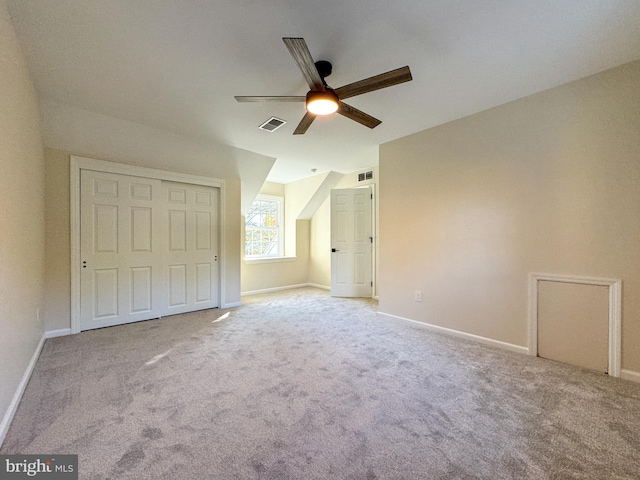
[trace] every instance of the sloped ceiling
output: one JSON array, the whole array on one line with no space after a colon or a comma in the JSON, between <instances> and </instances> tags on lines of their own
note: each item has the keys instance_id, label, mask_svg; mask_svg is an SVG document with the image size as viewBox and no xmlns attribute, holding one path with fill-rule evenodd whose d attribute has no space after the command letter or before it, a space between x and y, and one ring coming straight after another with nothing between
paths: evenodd
<instances>
[{"instance_id":1,"label":"sloped ceiling","mask_svg":"<svg viewBox=\"0 0 640 480\"><path fill-rule=\"evenodd\" d=\"M640 58L640 2L629 0L396 0L326 0L318 3L307 0L180 0L6 0L38 92L43 99L185 135L240 148L277 159L267 180L285 183L310 175L310 168L344 173L376 165L379 144ZM335 87L409 64L414 81L350 99L348 103L384 121L373 131L338 115L316 120L305 136L291 135L304 112L303 104L239 104L233 95L304 95L308 88L282 41L283 36L304 36L314 58L332 61L335 72L326 81ZM256 128L273 115L289 122L273 134Z\"/></svg>"}]
</instances>

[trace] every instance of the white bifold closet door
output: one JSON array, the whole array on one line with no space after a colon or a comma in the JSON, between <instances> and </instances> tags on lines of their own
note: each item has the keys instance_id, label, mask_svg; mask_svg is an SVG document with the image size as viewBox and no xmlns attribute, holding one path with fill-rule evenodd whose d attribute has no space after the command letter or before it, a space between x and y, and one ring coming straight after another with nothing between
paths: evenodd
<instances>
[{"instance_id":1,"label":"white bifold closet door","mask_svg":"<svg viewBox=\"0 0 640 480\"><path fill-rule=\"evenodd\" d=\"M173 314L219 306L218 241L218 188L170 182L155 179L84 170L81 174L81 329L85 330L149 319Z\"/></svg>"}]
</instances>

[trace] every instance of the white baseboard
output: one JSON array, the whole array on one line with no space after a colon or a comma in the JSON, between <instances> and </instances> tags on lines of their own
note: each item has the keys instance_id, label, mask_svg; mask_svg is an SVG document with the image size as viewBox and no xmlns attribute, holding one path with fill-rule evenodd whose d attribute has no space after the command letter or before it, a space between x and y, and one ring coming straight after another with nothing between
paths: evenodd
<instances>
[{"instance_id":1,"label":"white baseboard","mask_svg":"<svg viewBox=\"0 0 640 480\"><path fill-rule=\"evenodd\" d=\"M433 331L443 333L448 335L473 341L487 345L496 347L522 354L529 354L529 349L526 347L508 343L476 335L439 326L403 317L381 312L377 315L394 320L400 320L404 322L410 322Z\"/></svg>"},{"instance_id":2,"label":"white baseboard","mask_svg":"<svg viewBox=\"0 0 640 480\"><path fill-rule=\"evenodd\" d=\"M46 339L46 335L43 334L28 365L9 405L0 424L0 447L2 446L12 421L23 395Z\"/></svg>"},{"instance_id":3,"label":"white baseboard","mask_svg":"<svg viewBox=\"0 0 640 480\"><path fill-rule=\"evenodd\" d=\"M331 289L329 287L308 283L303 283L305 284L300 284L285 286L264 289L244 292L241 293L241 296L247 296L260 294L273 292L292 289L307 287L313 287L325 289Z\"/></svg>"},{"instance_id":4,"label":"white baseboard","mask_svg":"<svg viewBox=\"0 0 640 480\"><path fill-rule=\"evenodd\" d=\"M620 378L631 381L640 383L640 372L632 371L633 370L622 369L620 373Z\"/></svg>"},{"instance_id":5,"label":"white baseboard","mask_svg":"<svg viewBox=\"0 0 640 480\"><path fill-rule=\"evenodd\" d=\"M226 303L221 306L221 308L226 308L224 309L238 307L242 305L242 302L229 302L231 303Z\"/></svg>"},{"instance_id":6,"label":"white baseboard","mask_svg":"<svg viewBox=\"0 0 640 480\"><path fill-rule=\"evenodd\" d=\"M317 288L329 291L331 290L331 287L329 286L312 283L309 283L305 285L307 286Z\"/></svg>"},{"instance_id":7,"label":"white baseboard","mask_svg":"<svg viewBox=\"0 0 640 480\"><path fill-rule=\"evenodd\" d=\"M71 335L71 329L69 328L65 328L63 329L53 330L47 331L46 330L45 335L47 339L52 338Z\"/></svg>"}]
</instances>

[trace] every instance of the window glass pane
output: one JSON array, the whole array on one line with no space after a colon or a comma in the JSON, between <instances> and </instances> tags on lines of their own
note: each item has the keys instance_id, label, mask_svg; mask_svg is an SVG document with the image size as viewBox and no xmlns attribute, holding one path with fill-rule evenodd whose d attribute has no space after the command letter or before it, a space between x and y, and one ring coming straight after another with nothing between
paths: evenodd
<instances>
[{"instance_id":1,"label":"window glass pane","mask_svg":"<svg viewBox=\"0 0 640 480\"><path fill-rule=\"evenodd\" d=\"M250 208L246 218L245 253L246 257L272 256L276 256L282 253L282 241L280 227L281 220L279 217L281 210L281 201L262 199L258 198L253 203Z\"/></svg>"},{"instance_id":2,"label":"window glass pane","mask_svg":"<svg viewBox=\"0 0 640 480\"><path fill-rule=\"evenodd\" d=\"M268 227L277 227L277 216L273 214L266 214L265 217L264 225Z\"/></svg>"},{"instance_id":3,"label":"window glass pane","mask_svg":"<svg viewBox=\"0 0 640 480\"><path fill-rule=\"evenodd\" d=\"M273 255L277 254L277 231L268 231L268 239L267 244L265 248L265 255Z\"/></svg>"},{"instance_id":4,"label":"window glass pane","mask_svg":"<svg viewBox=\"0 0 640 480\"><path fill-rule=\"evenodd\" d=\"M251 225L257 225L258 220L259 222L258 212L254 211L250 211L247 216L247 218L246 222L248 226Z\"/></svg>"}]
</instances>

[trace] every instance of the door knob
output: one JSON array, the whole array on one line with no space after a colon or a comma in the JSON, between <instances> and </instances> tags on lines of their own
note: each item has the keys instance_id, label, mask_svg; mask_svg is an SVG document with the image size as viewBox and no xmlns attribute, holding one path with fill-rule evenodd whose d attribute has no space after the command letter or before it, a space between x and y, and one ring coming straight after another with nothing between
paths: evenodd
<instances>
[{"instance_id":1,"label":"door knob","mask_svg":"<svg viewBox=\"0 0 640 480\"><path fill-rule=\"evenodd\" d=\"M332 248L331 251L332 253L336 252L340 251L334 248Z\"/></svg>"}]
</instances>

